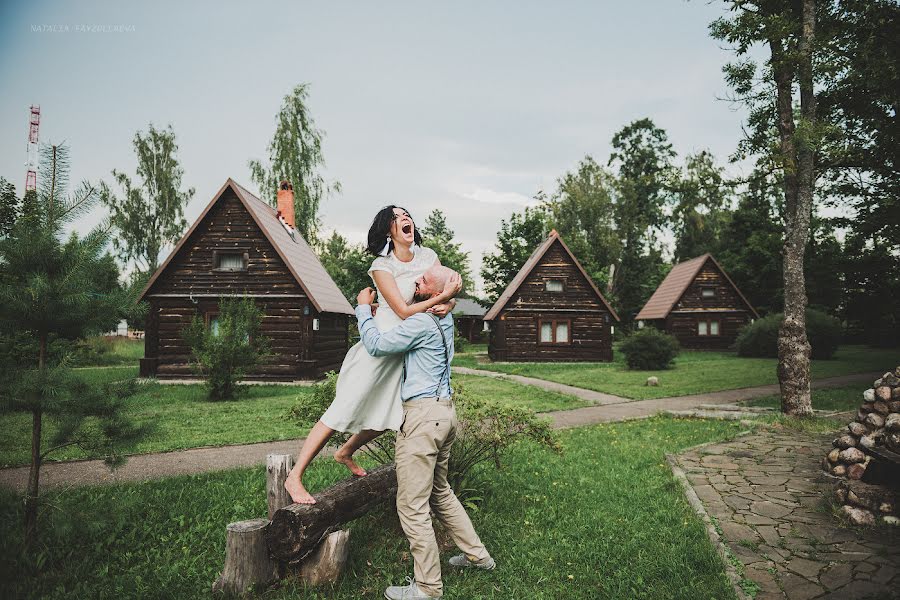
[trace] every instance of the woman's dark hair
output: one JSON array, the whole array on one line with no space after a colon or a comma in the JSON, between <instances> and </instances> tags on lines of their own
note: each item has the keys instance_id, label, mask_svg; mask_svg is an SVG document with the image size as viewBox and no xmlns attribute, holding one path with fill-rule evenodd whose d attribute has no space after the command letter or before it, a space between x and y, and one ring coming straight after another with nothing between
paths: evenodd
<instances>
[{"instance_id":1,"label":"woman's dark hair","mask_svg":"<svg viewBox=\"0 0 900 600\"><path fill-rule=\"evenodd\" d=\"M394 208L400 208L408 213L405 208L393 205L389 205L381 209L376 215L369 230L368 235L367 251L371 254L378 256L384 247L387 240L390 236L390 231L392 223L394 219ZM421 246L422 242L421 235L417 227L414 227L414 243ZM391 242L390 250L393 250L393 242Z\"/></svg>"}]
</instances>

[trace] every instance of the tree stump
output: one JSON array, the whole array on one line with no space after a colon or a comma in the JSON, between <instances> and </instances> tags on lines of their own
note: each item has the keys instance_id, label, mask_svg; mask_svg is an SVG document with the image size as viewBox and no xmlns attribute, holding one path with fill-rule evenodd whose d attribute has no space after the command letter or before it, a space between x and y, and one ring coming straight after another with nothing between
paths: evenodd
<instances>
[{"instance_id":1,"label":"tree stump","mask_svg":"<svg viewBox=\"0 0 900 600\"><path fill-rule=\"evenodd\" d=\"M334 583L342 573L347 561L349 553L349 540L350 534L349 530L340 530L329 534L320 545L300 563L297 573L308 585L317 586L328 583Z\"/></svg>"},{"instance_id":2,"label":"tree stump","mask_svg":"<svg viewBox=\"0 0 900 600\"><path fill-rule=\"evenodd\" d=\"M268 521L264 519L254 519L228 524L227 529L226 556L224 570L212 587L214 593L222 592L233 595L244 595L252 585L266 586L277 578L277 563L270 558L264 535Z\"/></svg>"},{"instance_id":3,"label":"tree stump","mask_svg":"<svg viewBox=\"0 0 900 600\"><path fill-rule=\"evenodd\" d=\"M276 511L286 506L290 505L293 501L284 486L287 477L293 466L293 459L291 455L283 455L269 454L267 457L266 467L268 511L268 518L271 520Z\"/></svg>"},{"instance_id":4,"label":"tree stump","mask_svg":"<svg viewBox=\"0 0 900 600\"><path fill-rule=\"evenodd\" d=\"M379 467L363 477L356 477L344 480L314 496L317 502L311 505L293 504L276 511L265 532L265 536L271 556L280 561L295 563L305 558L330 533L335 531L343 524L362 516L378 505L395 498L397 486L395 466L391 464Z\"/></svg>"}]
</instances>

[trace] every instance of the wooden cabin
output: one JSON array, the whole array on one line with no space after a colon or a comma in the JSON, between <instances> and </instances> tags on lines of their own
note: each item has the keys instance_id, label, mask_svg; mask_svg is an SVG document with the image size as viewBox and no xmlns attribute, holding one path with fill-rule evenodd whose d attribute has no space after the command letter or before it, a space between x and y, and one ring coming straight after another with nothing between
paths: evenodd
<instances>
[{"instance_id":1,"label":"wooden cabin","mask_svg":"<svg viewBox=\"0 0 900 600\"><path fill-rule=\"evenodd\" d=\"M710 253L675 265L636 317L639 327L646 325L654 326L676 337L683 347L694 349L728 349L734 342L740 329L759 315Z\"/></svg>"},{"instance_id":2,"label":"wooden cabin","mask_svg":"<svg viewBox=\"0 0 900 600\"><path fill-rule=\"evenodd\" d=\"M467 298L458 298L457 303L453 311L454 323L456 329L459 335L471 343L477 343L482 341L482 335L484 328L484 322L483 318L487 309L479 303L474 300Z\"/></svg>"},{"instance_id":3,"label":"wooden cabin","mask_svg":"<svg viewBox=\"0 0 900 600\"><path fill-rule=\"evenodd\" d=\"M484 321L490 324L489 357L496 361L613 361L612 343L613 323L620 321L618 316L555 230L544 242L537 248L484 317Z\"/></svg>"},{"instance_id":4,"label":"wooden cabin","mask_svg":"<svg viewBox=\"0 0 900 600\"><path fill-rule=\"evenodd\" d=\"M278 193L278 212L229 178L148 282L139 299L149 302L145 340L145 356L141 361L140 376L164 378L196 378L190 350L183 338L183 331L197 314L214 326L221 298L233 297L253 298L262 311L261 331L270 341L271 355L247 375L248 379L267 380L317 379L329 370L339 370L348 348L348 321L353 309L304 239L294 230L293 193L290 184L284 183Z\"/></svg>"}]
</instances>

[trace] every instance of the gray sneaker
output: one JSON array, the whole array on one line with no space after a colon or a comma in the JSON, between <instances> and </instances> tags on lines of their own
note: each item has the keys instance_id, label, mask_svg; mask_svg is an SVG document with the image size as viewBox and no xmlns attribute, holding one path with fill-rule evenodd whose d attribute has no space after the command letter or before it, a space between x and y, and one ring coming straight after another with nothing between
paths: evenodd
<instances>
[{"instance_id":1,"label":"gray sneaker","mask_svg":"<svg viewBox=\"0 0 900 600\"><path fill-rule=\"evenodd\" d=\"M415 581L408 577L407 578L408 585L404 586L389 586L385 591L384 595L387 600L430 600L434 598L441 598L441 596L432 596L428 595L419 589Z\"/></svg>"},{"instance_id":2,"label":"gray sneaker","mask_svg":"<svg viewBox=\"0 0 900 600\"><path fill-rule=\"evenodd\" d=\"M449 564L456 567L465 568L475 568L485 570L494 570L496 566L494 559L490 557L479 562L470 561L465 554L460 554L449 559Z\"/></svg>"}]
</instances>

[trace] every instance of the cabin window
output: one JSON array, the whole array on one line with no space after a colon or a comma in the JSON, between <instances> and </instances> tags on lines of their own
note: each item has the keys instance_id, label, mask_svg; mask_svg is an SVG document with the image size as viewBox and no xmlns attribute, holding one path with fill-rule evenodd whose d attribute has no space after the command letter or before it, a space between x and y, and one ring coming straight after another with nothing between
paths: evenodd
<instances>
[{"instance_id":1,"label":"cabin window","mask_svg":"<svg viewBox=\"0 0 900 600\"><path fill-rule=\"evenodd\" d=\"M219 336L219 318L217 314L209 316L209 328L214 336Z\"/></svg>"},{"instance_id":2,"label":"cabin window","mask_svg":"<svg viewBox=\"0 0 900 600\"><path fill-rule=\"evenodd\" d=\"M701 288L701 297L704 299L710 299L715 298L715 288Z\"/></svg>"},{"instance_id":3,"label":"cabin window","mask_svg":"<svg viewBox=\"0 0 900 600\"><path fill-rule=\"evenodd\" d=\"M242 271L247 269L248 259L248 253L240 251L214 251L214 270L229 271Z\"/></svg>"},{"instance_id":4,"label":"cabin window","mask_svg":"<svg viewBox=\"0 0 900 600\"><path fill-rule=\"evenodd\" d=\"M545 281L545 287L546 291L551 292L564 292L564 284L563 280L559 279L549 279Z\"/></svg>"},{"instance_id":5,"label":"cabin window","mask_svg":"<svg viewBox=\"0 0 900 600\"><path fill-rule=\"evenodd\" d=\"M570 344L570 320L539 320L539 343L544 344Z\"/></svg>"},{"instance_id":6,"label":"cabin window","mask_svg":"<svg viewBox=\"0 0 900 600\"><path fill-rule=\"evenodd\" d=\"M698 321L698 335L703 336L712 335L719 336L719 322L715 320L707 321Z\"/></svg>"}]
</instances>

